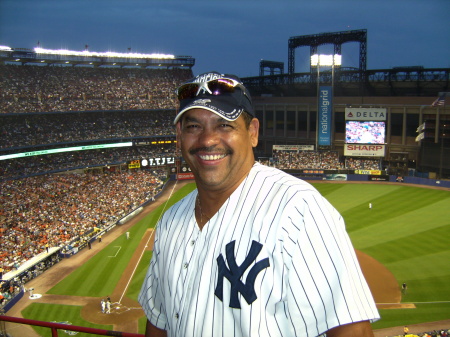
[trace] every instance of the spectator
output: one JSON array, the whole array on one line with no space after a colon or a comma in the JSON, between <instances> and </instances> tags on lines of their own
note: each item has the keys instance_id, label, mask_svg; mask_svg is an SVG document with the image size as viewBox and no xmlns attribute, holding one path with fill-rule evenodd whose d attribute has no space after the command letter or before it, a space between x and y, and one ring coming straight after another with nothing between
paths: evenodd
<instances>
[{"instance_id":1,"label":"spectator","mask_svg":"<svg viewBox=\"0 0 450 337\"><path fill-rule=\"evenodd\" d=\"M1 227L2 234L0 238L0 263L7 272L18 266L27 260L44 251L46 243L51 247L60 247L78 237L82 237L95 227L102 228L107 226L116 221L149 199L160 187L165 176L163 172L143 170L102 174L82 174L48 175L23 179L0 182L0 202L3 206L0 211Z\"/></svg>"}]
</instances>

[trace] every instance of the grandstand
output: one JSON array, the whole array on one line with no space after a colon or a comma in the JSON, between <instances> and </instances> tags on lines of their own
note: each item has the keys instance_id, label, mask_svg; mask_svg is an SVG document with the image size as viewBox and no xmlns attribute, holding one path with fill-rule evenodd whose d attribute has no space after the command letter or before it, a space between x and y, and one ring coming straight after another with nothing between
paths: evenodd
<instances>
[{"instance_id":1,"label":"grandstand","mask_svg":"<svg viewBox=\"0 0 450 337\"><path fill-rule=\"evenodd\" d=\"M89 66L81 64L69 66L55 63L44 66L28 62L0 64L0 142L1 238L0 263L3 269L4 286L2 308L14 303L14 296L20 293L20 287L60 260L61 256L68 256L87 246L105 232L115 227L124 218L155 198L168 175L168 164L175 164L175 134L172 122L176 106L174 88L193 75L190 67L171 66L163 67L114 67L106 65Z\"/></svg>"}]
</instances>

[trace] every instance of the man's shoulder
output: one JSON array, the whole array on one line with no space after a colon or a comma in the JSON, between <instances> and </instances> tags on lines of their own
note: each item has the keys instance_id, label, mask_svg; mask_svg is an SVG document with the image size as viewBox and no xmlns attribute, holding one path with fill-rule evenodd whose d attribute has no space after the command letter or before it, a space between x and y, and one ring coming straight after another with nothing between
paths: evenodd
<instances>
[{"instance_id":1,"label":"man's shoulder","mask_svg":"<svg viewBox=\"0 0 450 337\"><path fill-rule=\"evenodd\" d=\"M312 191L317 192L317 190L309 183L303 180L281 170L276 168L263 165L257 162L252 169L254 179L259 182L262 186L276 186L280 188L288 188L291 190Z\"/></svg>"}]
</instances>

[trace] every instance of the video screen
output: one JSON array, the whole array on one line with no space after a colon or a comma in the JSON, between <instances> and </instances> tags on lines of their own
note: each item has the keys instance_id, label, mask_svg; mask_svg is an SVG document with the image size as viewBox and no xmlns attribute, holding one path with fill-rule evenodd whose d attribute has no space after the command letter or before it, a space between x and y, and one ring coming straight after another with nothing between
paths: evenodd
<instances>
[{"instance_id":1,"label":"video screen","mask_svg":"<svg viewBox=\"0 0 450 337\"><path fill-rule=\"evenodd\" d=\"M367 144L385 144L385 121L346 121L346 143Z\"/></svg>"}]
</instances>

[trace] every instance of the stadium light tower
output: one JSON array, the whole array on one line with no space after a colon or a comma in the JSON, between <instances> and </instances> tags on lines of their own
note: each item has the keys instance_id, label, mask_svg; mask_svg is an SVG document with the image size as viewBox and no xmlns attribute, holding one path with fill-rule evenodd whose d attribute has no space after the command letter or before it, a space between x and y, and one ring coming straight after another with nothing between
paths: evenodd
<instances>
[{"instance_id":1,"label":"stadium light tower","mask_svg":"<svg viewBox=\"0 0 450 337\"><path fill-rule=\"evenodd\" d=\"M336 66L341 66L342 56L337 54L331 55L315 54L311 56L311 66L316 67L317 69L317 105L316 128L316 152L319 145L331 145L331 128L332 124L331 122L333 107L334 77L334 71ZM320 66L331 66L332 71L331 88L327 87L320 88Z\"/></svg>"}]
</instances>

